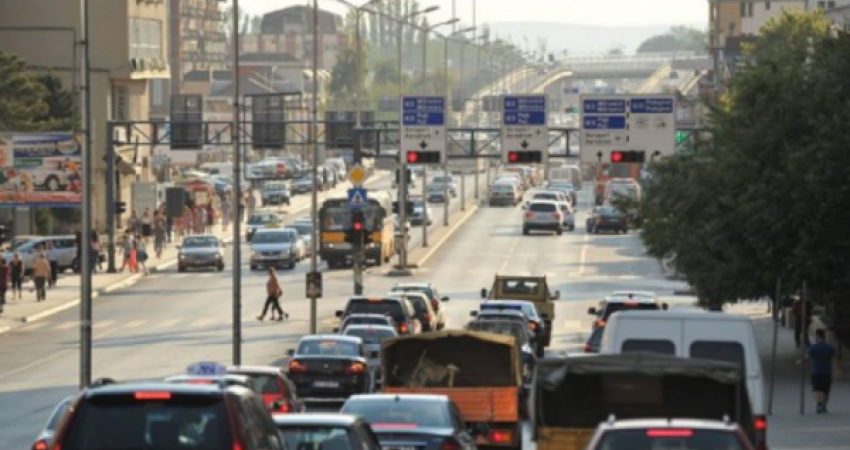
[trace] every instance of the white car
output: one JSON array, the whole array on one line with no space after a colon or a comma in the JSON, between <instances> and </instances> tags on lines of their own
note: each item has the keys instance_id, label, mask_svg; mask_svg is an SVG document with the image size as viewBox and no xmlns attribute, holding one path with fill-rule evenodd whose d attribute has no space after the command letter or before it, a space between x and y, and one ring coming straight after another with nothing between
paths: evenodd
<instances>
[{"instance_id":1,"label":"white car","mask_svg":"<svg viewBox=\"0 0 850 450\"><path fill-rule=\"evenodd\" d=\"M553 201L559 205L563 216L565 228L570 231L574 231L575 227L575 216L571 203L563 192L559 191L539 191L534 193L531 201L536 201L540 200L545 201ZM528 205L530 201L525 204Z\"/></svg>"}]
</instances>

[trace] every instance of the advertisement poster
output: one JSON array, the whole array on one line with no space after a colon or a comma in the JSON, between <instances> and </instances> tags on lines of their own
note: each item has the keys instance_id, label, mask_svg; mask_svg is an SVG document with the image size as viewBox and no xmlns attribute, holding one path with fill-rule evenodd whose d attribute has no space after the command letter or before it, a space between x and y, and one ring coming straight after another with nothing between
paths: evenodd
<instances>
[{"instance_id":1,"label":"advertisement poster","mask_svg":"<svg viewBox=\"0 0 850 450\"><path fill-rule=\"evenodd\" d=\"M81 154L79 145L71 133L8 133L0 135L0 207L19 206L64 207L79 207L81 200Z\"/></svg>"}]
</instances>

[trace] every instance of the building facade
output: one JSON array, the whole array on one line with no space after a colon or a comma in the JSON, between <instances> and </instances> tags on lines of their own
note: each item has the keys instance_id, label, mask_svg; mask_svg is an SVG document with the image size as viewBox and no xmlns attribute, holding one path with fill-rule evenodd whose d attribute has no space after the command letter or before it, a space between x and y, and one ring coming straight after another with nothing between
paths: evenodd
<instances>
[{"instance_id":1,"label":"building facade","mask_svg":"<svg viewBox=\"0 0 850 450\"><path fill-rule=\"evenodd\" d=\"M169 20L170 38L171 90L175 93L181 92L184 74L195 71L225 70L228 66L228 41L224 29L223 14L221 8L223 0L170 0L170 16Z\"/></svg>"},{"instance_id":2,"label":"building facade","mask_svg":"<svg viewBox=\"0 0 850 450\"><path fill-rule=\"evenodd\" d=\"M106 227L106 170L107 124L109 120L128 121L148 121L153 96L165 94L151 87L156 83L161 83L169 78L167 8L165 0L90 0L91 101L93 141L93 206L95 227L102 232ZM63 79L65 86L71 87L73 63L71 49L75 32L78 40L80 36L80 2L48 0L0 0L0 27L31 28L25 31L0 32L0 49L21 56L32 70L48 70ZM136 138L145 143L147 127L137 126L118 136L123 144L114 148L123 161L119 166L117 197L130 204L132 182L150 180L149 147L132 145ZM38 27L55 27L67 29L67 33L38 31Z\"/></svg>"},{"instance_id":3,"label":"building facade","mask_svg":"<svg viewBox=\"0 0 850 450\"><path fill-rule=\"evenodd\" d=\"M741 34L753 36L760 34L760 29L770 20L781 16L783 11L797 11L801 12L806 11L810 2L806 0L752 0L748 1L739 2L741 13Z\"/></svg>"}]
</instances>

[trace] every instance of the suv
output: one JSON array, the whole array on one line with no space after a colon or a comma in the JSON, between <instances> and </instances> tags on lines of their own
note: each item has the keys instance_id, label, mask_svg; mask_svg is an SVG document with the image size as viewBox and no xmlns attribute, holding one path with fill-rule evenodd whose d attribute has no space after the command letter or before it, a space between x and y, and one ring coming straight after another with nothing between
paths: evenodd
<instances>
[{"instance_id":1,"label":"suv","mask_svg":"<svg viewBox=\"0 0 850 450\"><path fill-rule=\"evenodd\" d=\"M706 448L730 450L755 450L739 425L728 421L681 419L644 419L616 421L612 415L608 422L600 424L586 449L591 450L674 449L702 449Z\"/></svg>"},{"instance_id":2,"label":"suv","mask_svg":"<svg viewBox=\"0 0 850 450\"><path fill-rule=\"evenodd\" d=\"M514 179L510 180L497 180L490 189L488 201L489 206L505 205L510 206L515 206L521 202L522 196L518 182Z\"/></svg>"},{"instance_id":3,"label":"suv","mask_svg":"<svg viewBox=\"0 0 850 450\"><path fill-rule=\"evenodd\" d=\"M345 309L336 311L336 317L340 318L344 324L346 318L350 315L357 314L385 314L390 316L394 319L397 331L399 335L417 334L421 332L422 328L420 321L416 317L415 310L409 300L403 298L383 297L376 298L360 297L351 297L348 302Z\"/></svg>"},{"instance_id":4,"label":"suv","mask_svg":"<svg viewBox=\"0 0 850 450\"><path fill-rule=\"evenodd\" d=\"M285 450L286 446L268 412L257 395L248 389L238 386L162 383L129 383L104 386L85 390L76 398L54 440L54 449L79 450L89 448L132 449L151 448L176 448L188 441L207 450L228 450L236 448L247 450Z\"/></svg>"},{"instance_id":5,"label":"suv","mask_svg":"<svg viewBox=\"0 0 850 450\"><path fill-rule=\"evenodd\" d=\"M652 310L667 309L666 303L658 303L655 294L651 292L625 291L617 291L600 302L599 307L590 307L587 314L597 316L593 323L593 329L600 327L604 327L612 314L619 311L626 310Z\"/></svg>"},{"instance_id":6,"label":"suv","mask_svg":"<svg viewBox=\"0 0 850 450\"><path fill-rule=\"evenodd\" d=\"M531 231L538 230L543 230L554 231L559 235L563 234L564 224L564 214L561 210L559 204L552 201L544 201L539 200L531 201L525 208L525 212L523 216L523 235L529 235Z\"/></svg>"}]
</instances>

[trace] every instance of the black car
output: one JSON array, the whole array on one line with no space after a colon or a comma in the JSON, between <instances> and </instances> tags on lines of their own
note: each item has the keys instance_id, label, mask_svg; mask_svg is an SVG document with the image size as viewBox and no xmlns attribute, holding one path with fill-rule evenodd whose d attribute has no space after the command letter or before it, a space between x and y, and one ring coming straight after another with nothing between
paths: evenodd
<instances>
[{"instance_id":1,"label":"black car","mask_svg":"<svg viewBox=\"0 0 850 450\"><path fill-rule=\"evenodd\" d=\"M67 412L74 399L73 395L65 398L55 407L43 429L40 432L31 448L33 450L47 450L51 448L54 435L62 419Z\"/></svg>"},{"instance_id":2,"label":"black car","mask_svg":"<svg viewBox=\"0 0 850 450\"><path fill-rule=\"evenodd\" d=\"M277 425L289 450L311 449L332 450L381 450L381 446L376 435L365 420L357 416L341 414L319 414L273 415L273 419Z\"/></svg>"},{"instance_id":3,"label":"black car","mask_svg":"<svg viewBox=\"0 0 850 450\"><path fill-rule=\"evenodd\" d=\"M159 383L126 383L86 389L75 400L69 414L56 435L53 448L67 450L102 449L141 449L202 448L206 450L230 450L234 449L253 450L286 450L285 445L276 426L258 396L249 390L238 386ZM253 431L249 434L243 431L248 429Z\"/></svg>"},{"instance_id":4,"label":"black car","mask_svg":"<svg viewBox=\"0 0 850 450\"><path fill-rule=\"evenodd\" d=\"M602 338L604 334L604 327L596 327L593 331L589 337L585 345L584 349L585 353L599 353Z\"/></svg>"},{"instance_id":5,"label":"black car","mask_svg":"<svg viewBox=\"0 0 850 450\"><path fill-rule=\"evenodd\" d=\"M344 399L354 394L369 393L374 390L374 373L370 369L368 361L369 356L361 338L353 336L333 335L310 335L301 338L296 349L289 351L290 359L288 366L289 377L295 385L298 395L306 401L313 399Z\"/></svg>"},{"instance_id":6,"label":"black car","mask_svg":"<svg viewBox=\"0 0 850 450\"><path fill-rule=\"evenodd\" d=\"M367 298L369 297L351 297L348 302L345 309L336 311L336 315L343 323L346 317L352 314L382 314L391 316L396 324L398 335L416 334L422 331L422 324L416 316L415 310L409 300L403 298L387 297Z\"/></svg>"},{"instance_id":7,"label":"black car","mask_svg":"<svg viewBox=\"0 0 850 450\"><path fill-rule=\"evenodd\" d=\"M367 421L377 436L384 450L476 450L475 436L486 433L484 424L473 430L466 429L464 419L458 408L448 397L440 395L394 394L381 394L377 395L359 395L351 397L343 406L340 412L361 417Z\"/></svg>"},{"instance_id":8,"label":"black car","mask_svg":"<svg viewBox=\"0 0 850 450\"><path fill-rule=\"evenodd\" d=\"M628 217L617 209L611 206L601 206L593 209L591 215L587 218L586 225L588 233L597 234L602 231L612 231L615 233L627 233L629 229L629 224Z\"/></svg>"}]
</instances>

